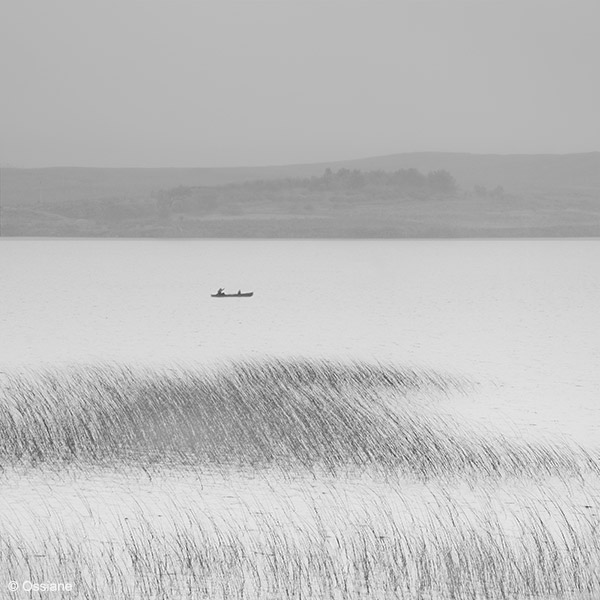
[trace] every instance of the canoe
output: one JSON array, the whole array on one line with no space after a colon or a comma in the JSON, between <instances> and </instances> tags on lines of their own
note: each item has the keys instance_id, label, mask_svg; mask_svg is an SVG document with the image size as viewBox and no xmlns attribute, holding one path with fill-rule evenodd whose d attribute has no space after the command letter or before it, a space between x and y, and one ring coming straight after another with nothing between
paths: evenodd
<instances>
[{"instance_id":1,"label":"canoe","mask_svg":"<svg viewBox=\"0 0 600 600\"><path fill-rule=\"evenodd\" d=\"M247 297L251 297L253 296L253 292L246 292L248 293L222 294L211 294L211 297L222 298L227 298L231 297L234 298Z\"/></svg>"}]
</instances>

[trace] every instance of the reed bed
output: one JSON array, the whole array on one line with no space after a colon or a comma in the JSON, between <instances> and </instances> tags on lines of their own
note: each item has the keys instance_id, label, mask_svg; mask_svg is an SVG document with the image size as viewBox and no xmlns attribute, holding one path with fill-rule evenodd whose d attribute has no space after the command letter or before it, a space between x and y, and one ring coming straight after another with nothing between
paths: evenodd
<instances>
[{"instance_id":1,"label":"reed bed","mask_svg":"<svg viewBox=\"0 0 600 600\"><path fill-rule=\"evenodd\" d=\"M488 433L476 433L408 398L416 393L421 399L461 389L462 381L437 374L387 366L302 360L268 360L231 363L216 370L182 368L147 370L115 365L98 365L7 376L0 396L0 460L3 467L46 465L117 466L174 467L279 469L287 473L302 470L333 472L363 469L422 479L441 477L532 477L547 476L582 477L599 469L597 457L582 449L551 442L527 443Z\"/></svg>"},{"instance_id":2,"label":"reed bed","mask_svg":"<svg viewBox=\"0 0 600 600\"><path fill-rule=\"evenodd\" d=\"M597 504L600 470L596 451L549 441L528 443L456 422L435 407L468 388L466 381L434 373L381 365L311 360L237 361L212 370L187 367L147 369L108 364L8 374L0 384L0 464L3 468L0 519L0 572L6 581L70 582L73 592L5 592L8 598L162 599L179 598L238 600L403 598L409 600L589 600L600 596L600 521ZM250 489L259 495L255 504L233 508L224 501L232 494L247 498ZM551 481L559 483L532 501L529 493ZM126 486L120 497L110 486ZM28 486L45 491L35 498Z\"/></svg>"}]
</instances>

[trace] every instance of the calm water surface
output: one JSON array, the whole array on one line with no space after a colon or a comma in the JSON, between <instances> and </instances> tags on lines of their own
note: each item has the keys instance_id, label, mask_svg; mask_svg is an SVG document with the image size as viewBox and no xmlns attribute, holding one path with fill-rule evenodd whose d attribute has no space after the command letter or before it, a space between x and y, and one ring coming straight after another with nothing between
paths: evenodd
<instances>
[{"instance_id":1,"label":"calm water surface","mask_svg":"<svg viewBox=\"0 0 600 600\"><path fill-rule=\"evenodd\" d=\"M600 432L600 240L442 241L277 241L0 240L0 360L3 370L101 360L151 364L212 362L236 357L293 356L354 358L407 364L466 376L480 386L477 392L452 404L470 418L492 419L507 426L597 439ZM254 290L255 296L249 299L214 299L209 296L220 286L231 292Z\"/></svg>"}]
</instances>

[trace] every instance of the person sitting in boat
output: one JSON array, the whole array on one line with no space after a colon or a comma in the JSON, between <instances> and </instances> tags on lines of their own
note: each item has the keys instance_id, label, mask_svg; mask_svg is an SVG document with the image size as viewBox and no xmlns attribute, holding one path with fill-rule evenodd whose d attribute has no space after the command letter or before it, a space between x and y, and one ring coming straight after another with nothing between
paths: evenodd
<instances>
[{"instance_id":1,"label":"person sitting in boat","mask_svg":"<svg viewBox=\"0 0 600 600\"><path fill-rule=\"evenodd\" d=\"M237 295L241 295L241 290L238 290Z\"/></svg>"},{"instance_id":2,"label":"person sitting in boat","mask_svg":"<svg viewBox=\"0 0 600 600\"><path fill-rule=\"evenodd\" d=\"M217 292L217 295L224 295L224 288L219 288Z\"/></svg>"}]
</instances>

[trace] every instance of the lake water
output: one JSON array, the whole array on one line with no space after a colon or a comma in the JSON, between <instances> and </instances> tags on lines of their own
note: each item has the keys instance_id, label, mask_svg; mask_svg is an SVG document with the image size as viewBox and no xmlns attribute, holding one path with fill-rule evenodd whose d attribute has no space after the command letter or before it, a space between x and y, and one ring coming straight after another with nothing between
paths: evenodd
<instances>
[{"instance_id":1,"label":"lake water","mask_svg":"<svg viewBox=\"0 0 600 600\"><path fill-rule=\"evenodd\" d=\"M235 358L304 357L378 361L457 376L471 384L445 394L420 390L406 401L426 404L426 414L438 410L485 435L485 430L532 439L560 437L598 451L600 436L600 241L237 241L24 240L0 239L0 393L6 372L102 361L136 365L211 364ZM316 542L328 549L339 573L352 573L354 540L368 527L374 532L370 549L377 552L400 531L410 557L414 548L427 547L433 558L445 564L447 553L436 555L439 541L456 534L458 543L479 530L516 556L538 556L540 550L527 541L544 523L556 549L577 530L593 549L600 520L598 477L533 480L526 478L472 481L377 480L370 474L318 477L294 473L159 469L60 468L5 468L0 479L0 534L10 551L0 553L0 570L18 582L35 576L61 582L72 581L81 565L94 565L91 579L105 597L118 597L119 586L129 588L119 597L132 598L138 576L127 550L133 541L148 561L151 583L163 577L163 557L169 553L177 566L176 533L184 531L198 548L214 542L208 576L218 578L224 570L219 558L231 539L240 556L252 557L241 581L250 581L254 573L268 574L272 560L260 549L285 538L283 565L310 556ZM209 295L220 287L255 291L253 298L214 299ZM378 554L394 566L380 577L383 584L395 567L395 555ZM569 550L556 565L582 559ZM580 568L584 576L598 571L594 565ZM467 560L480 560L472 545Z\"/></svg>"},{"instance_id":2,"label":"lake water","mask_svg":"<svg viewBox=\"0 0 600 600\"><path fill-rule=\"evenodd\" d=\"M452 401L452 410L469 419L480 419L521 434L565 435L587 444L600 438L600 240L341 241L296 241L18 240L0 240L0 362L2 370L98 361L122 361L135 364L204 363L239 357L296 356L363 359L427 368L466 377L475 384L474 391ZM231 292L254 290L255 296L248 299L216 299L209 296L220 286Z\"/></svg>"}]
</instances>

